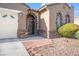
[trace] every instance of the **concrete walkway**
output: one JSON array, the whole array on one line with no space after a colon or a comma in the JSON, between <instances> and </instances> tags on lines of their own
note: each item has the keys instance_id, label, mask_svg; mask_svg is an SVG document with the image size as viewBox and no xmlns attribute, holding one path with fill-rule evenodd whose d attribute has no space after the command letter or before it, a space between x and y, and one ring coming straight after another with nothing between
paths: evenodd
<instances>
[{"instance_id":1,"label":"concrete walkway","mask_svg":"<svg viewBox=\"0 0 79 59\"><path fill-rule=\"evenodd\" d=\"M8 39L4 40L0 40L0 56L29 56L28 52L26 50L21 42L17 39Z\"/></svg>"}]
</instances>

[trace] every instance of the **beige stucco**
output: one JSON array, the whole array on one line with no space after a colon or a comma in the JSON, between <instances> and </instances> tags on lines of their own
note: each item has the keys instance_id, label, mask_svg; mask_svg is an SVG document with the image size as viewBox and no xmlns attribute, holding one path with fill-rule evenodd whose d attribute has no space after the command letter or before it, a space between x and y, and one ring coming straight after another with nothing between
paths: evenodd
<instances>
[{"instance_id":1,"label":"beige stucco","mask_svg":"<svg viewBox=\"0 0 79 59\"><path fill-rule=\"evenodd\" d=\"M73 22L74 18L74 10L70 8L65 4L54 4L56 5L51 6L53 5L48 6L49 11L50 15L49 13L50 18L49 16L50 20L49 21L50 26L49 24L50 31L56 31L56 21L57 13L61 13L62 15L63 23L65 23L65 19L66 21L65 16L68 15L70 16L70 21Z\"/></svg>"},{"instance_id":2,"label":"beige stucco","mask_svg":"<svg viewBox=\"0 0 79 59\"><path fill-rule=\"evenodd\" d=\"M40 29L45 30L49 30L49 10L47 8L46 10L40 13Z\"/></svg>"},{"instance_id":3,"label":"beige stucco","mask_svg":"<svg viewBox=\"0 0 79 59\"><path fill-rule=\"evenodd\" d=\"M68 6L67 4L63 3L60 3L56 4L50 4L41 8L39 11L40 11L40 29L46 31L48 33L44 33L48 35L45 37L49 38L50 36L51 35L52 35L54 31L57 31L57 27L56 23L57 13L61 13L62 15L62 22L65 23L66 19L66 15L69 15L70 17L70 22L74 22L74 9Z\"/></svg>"},{"instance_id":4,"label":"beige stucco","mask_svg":"<svg viewBox=\"0 0 79 59\"><path fill-rule=\"evenodd\" d=\"M0 7L8 9L11 9L19 11L22 11L19 13L17 13L18 21L17 25L18 23L17 30L17 35L20 36L25 37L23 36L28 36L29 31L28 30L29 26L28 25L30 24L27 24L31 22L27 20L29 20L31 19L27 17L29 14L34 17L33 19L35 24L34 25L34 31L37 35L37 33L44 36L45 37L50 38L50 34L52 37L53 32L52 34L53 31L57 31L56 27L56 23L57 13L61 13L62 15L62 19L63 21L61 22L65 23L66 15L69 15L70 17L70 22L73 22L74 18L74 9L70 7L65 3L58 3L57 5L57 3L46 5L42 7L38 10L31 9L27 6L23 5L25 4L19 3L0 3ZM32 27L33 26L30 26L30 30ZM33 25L32 23L31 25Z\"/></svg>"},{"instance_id":5,"label":"beige stucco","mask_svg":"<svg viewBox=\"0 0 79 59\"><path fill-rule=\"evenodd\" d=\"M49 10L46 8L44 11L40 12L40 30L42 30L48 32L44 34L48 34L46 35L49 37L48 35L49 35L48 30L49 32L49 18L50 20L49 15Z\"/></svg>"}]
</instances>

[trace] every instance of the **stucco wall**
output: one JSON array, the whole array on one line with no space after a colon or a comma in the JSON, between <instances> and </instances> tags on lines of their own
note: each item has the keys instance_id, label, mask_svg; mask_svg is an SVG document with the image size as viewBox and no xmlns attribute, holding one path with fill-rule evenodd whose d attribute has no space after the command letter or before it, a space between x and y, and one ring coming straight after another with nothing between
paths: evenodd
<instances>
[{"instance_id":1,"label":"stucco wall","mask_svg":"<svg viewBox=\"0 0 79 59\"><path fill-rule=\"evenodd\" d=\"M74 19L74 10L69 8L66 4L56 4L54 5L50 5L48 6L43 10L39 12L36 12L31 11L32 13L29 13L32 14L33 13L34 15L35 13L36 17L35 19L37 19L36 23L39 23L35 26L38 28L36 29L41 31L38 31L43 34L45 36L49 38L50 32L52 31L56 31L56 17L57 13L60 13L58 12L62 13L63 23L65 22L65 17L67 14L70 15L70 19L72 23ZM26 27L27 15L28 11L26 10L29 8L20 3L0 3L0 7L5 8L17 10L22 11L22 12L18 14L18 30L17 28L18 32L22 31L21 32L23 31L23 33L27 32ZM38 14L39 13L39 16ZM39 20L39 18L40 18L40 19Z\"/></svg>"},{"instance_id":2,"label":"stucco wall","mask_svg":"<svg viewBox=\"0 0 79 59\"><path fill-rule=\"evenodd\" d=\"M53 4L49 5L43 9L42 10L41 12L40 10L40 30L44 30L39 32L41 33L42 31L43 35L47 36L47 38L49 38L53 36L57 30L56 25L56 21L57 13L61 13L62 15L62 22L65 23L66 21L66 15L69 15L70 17L70 22L74 22L74 9L71 8L67 5L63 3L64 4L58 3L60 4ZM43 34L43 32L44 32L44 33ZM45 35L46 34L48 35Z\"/></svg>"},{"instance_id":3,"label":"stucco wall","mask_svg":"<svg viewBox=\"0 0 79 59\"><path fill-rule=\"evenodd\" d=\"M49 10L46 10L40 14L40 29L45 30L49 30Z\"/></svg>"},{"instance_id":4,"label":"stucco wall","mask_svg":"<svg viewBox=\"0 0 79 59\"><path fill-rule=\"evenodd\" d=\"M65 24L65 16L68 14L70 17L70 21L73 22L74 18L74 10L69 8L67 5L63 4L54 4L56 5L51 6L53 5L48 6L49 10L50 18L49 16L50 20L49 22L50 26L49 24L50 28L50 31L56 31L56 17L57 13L62 13L63 24L64 22Z\"/></svg>"},{"instance_id":5,"label":"stucco wall","mask_svg":"<svg viewBox=\"0 0 79 59\"><path fill-rule=\"evenodd\" d=\"M50 10L46 9L40 13L40 29L42 33L44 32L43 36L45 33L45 36L48 36L49 26L49 11Z\"/></svg>"},{"instance_id":6,"label":"stucco wall","mask_svg":"<svg viewBox=\"0 0 79 59\"><path fill-rule=\"evenodd\" d=\"M26 30L26 15L23 14L23 15L18 14L18 30Z\"/></svg>"}]
</instances>

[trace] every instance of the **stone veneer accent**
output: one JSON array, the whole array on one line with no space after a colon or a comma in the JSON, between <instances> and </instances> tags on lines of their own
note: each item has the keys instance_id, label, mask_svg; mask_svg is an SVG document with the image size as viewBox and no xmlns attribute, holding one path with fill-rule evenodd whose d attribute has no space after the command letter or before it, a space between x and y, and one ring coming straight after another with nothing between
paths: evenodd
<instances>
[{"instance_id":1,"label":"stone veneer accent","mask_svg":"<svg viewBox=\"0 0 79 59\"><path fill-rule=\"evenodd\" d=\"M56 38L60 37L57 32L58 31L49 31L49 38Z\"/></svg>"},{"instance_id":2,"label":"stone veneer accent","mask_svg":"<svg viewBox=\"0 0 79 59\"><path fill-rule=\"evenodd\" d=\"M49 36L48 34L47 36L47 31L46 30L37 30L38 34L37 32L38 35L43 37L48 38L48 35L50 39L51 38L55 38L60 37L57 32L58 31L48 31L49 32ZM28 32L25 30L18 30L17 34L18 38L25 38L29 36L29 32Z\"/></svg>"},{"instance_id":3,"label":"stone veneer accent","mask_svg":"<svg viewBox=\"0 0 79 59\"><path fill-rule=\"evenodd\" d=\"M17 37L20 38L24 38L28 37L28 32L27 31L22 29L23 30L18 30L17 33Z\"/></svg>"},{"instance_id":4,"label":"stone veneer accent","mask_svg":"<svg viewBox=\"0 0 79 59\"><path fill-rule=\"evenodd\" d=\"M39 35L43 37L48 38L48 37L49 36L50 40L51 38L55 38L60 37L57 32L58 31L49 31L48 30L49 34L48 36L47 34L47 31L44 30L39 30L38 33L39 31Z\"/></svg>"},{"instance_id":5,"label":"stone veneer accent","mask_svg":"<svg viewBox=\"0 0 79 59\"><path fill-rule=\"evenodd\" d=\"M38 30L39 35L43 37L47 38L47 31L45 30Z\"/></svg>"}]
</instances>

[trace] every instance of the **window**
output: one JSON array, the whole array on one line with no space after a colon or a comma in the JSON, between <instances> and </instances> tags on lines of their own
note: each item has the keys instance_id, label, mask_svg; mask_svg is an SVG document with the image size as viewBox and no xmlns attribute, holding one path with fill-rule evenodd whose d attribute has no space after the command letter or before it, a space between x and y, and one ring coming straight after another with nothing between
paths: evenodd
<instances>
[{"instance_id":1,"label":"window","mask_svg":"<svg viewBox=\"0 0 79 59\"><path fill-rule=\"evenodd\" d=\"M7 17L7 15L3 15L2 17Z\"/></svg>"},{"instance_id":2,"label":"window","mask_svg":"<svg viewBox=\"0 0 79 59\"><path fill-rule=\"evenodd\" d=\"M70 23L70 16L68 15L66 15L65 24L68 23Z\"/></svg>"},{"instance_id":3,"label":"window","mask_svg":"<svg viewBox=\"0 0 79 59\"><path fill-rule=\"evenodd\" d=\"M5 18L6 17L8 16L6 12L1 12L1 17Z\"/></svg>"},{"instance_id":4,"label":"window","mask_svg":"<svg viewBox=\"0 0 79 59\"><path fill-rule=\"evenodd\" d=\"M14 19L15 17L11 15L9 16Z\"/></svg>"},{"instance_id":5,"label":"window","mask_svg":"<svg viewBox=\"0 0 79 59\"><path fill-rule=\"evenodd\" d=\"M57 13L56 20L56 25L57 29L61 26L63 25L62 18L62 14L61 13Z\"/></svg>"}]
</instances>

